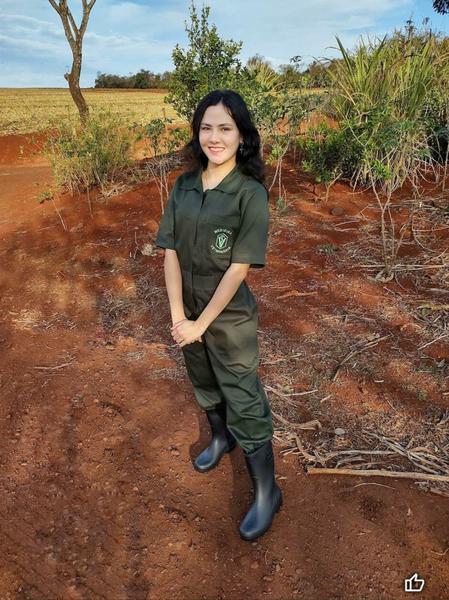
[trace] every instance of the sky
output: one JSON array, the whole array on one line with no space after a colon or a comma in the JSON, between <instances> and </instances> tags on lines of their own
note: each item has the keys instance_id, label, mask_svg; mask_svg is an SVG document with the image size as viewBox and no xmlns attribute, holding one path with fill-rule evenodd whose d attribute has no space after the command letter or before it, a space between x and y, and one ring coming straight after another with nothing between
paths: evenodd
<instances>
[{"instance_id":1,"label":"sky","mask_svg":"<svg viewBox=\"0 0 449 600\"><path fill-rule=\"evenodd\" d=\"M315 58L329 58L341 56L336 47L336 35L340 38L346 48L353 48L361 36L382 36L403 26L410 17L418 27L426 16L430 18L429 24L436 31L449 35L449 15L438 15L433 9L431 0L282 0L207 0L203 2L210 7L209 24L215 24L220 37L243 42L240 58L243 63L251 56L257 53L270 60L274 68L289 62L290 57L301 55L304 67ZM97 0L91 13L83 45L82 87L93 87L98 72L125 75L146 69L157 73L173 69L171 53L177 43L184 48L188 46L184 23L189 17L190 0ZM47 0L0 0L0 87L67 87L63 74L71 67L72 55L58 15ZM68 0L76 21L80 23L82 0ZM199 14L203 3L196 0L195 4Z\"/></svg>"}]
</instances>

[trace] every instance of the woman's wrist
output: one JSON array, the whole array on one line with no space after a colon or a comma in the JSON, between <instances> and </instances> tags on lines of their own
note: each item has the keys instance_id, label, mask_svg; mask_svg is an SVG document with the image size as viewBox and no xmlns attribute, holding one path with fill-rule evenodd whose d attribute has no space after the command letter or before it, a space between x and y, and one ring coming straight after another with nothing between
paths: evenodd
<instances>
[{"instance_id":1,"label":"woman's wrist","mask_svg":"<svg viewBox=\"0 0 449 600\"><path fill-rule=\"evenodd\" d=\"M198 318L195 322L198 329L198 331L201 337L204 334L207 328L202 323L198 321Z\"/></svg>"},{"instance_id":2,"label":"woman's wrist","mask_svg":"<svg viewBox=\"0 0 449 600\"><path fill-rule=\"evenodd\" d=\"M178 322L186 319L186 317L184 313L180 314L173 314L172 317L172 325L176 324Z\"/></svg>"}]
</instances>

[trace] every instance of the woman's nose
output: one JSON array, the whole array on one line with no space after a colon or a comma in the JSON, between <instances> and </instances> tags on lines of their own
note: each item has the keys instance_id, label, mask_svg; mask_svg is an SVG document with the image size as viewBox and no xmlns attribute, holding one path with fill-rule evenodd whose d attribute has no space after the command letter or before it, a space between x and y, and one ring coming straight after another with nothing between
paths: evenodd
<instances>
[{"instance_id":1,"label":"woman's nose","mask_svg":"<svg viewBox=\"0 0 449 600\"><path fill-rule=\"evenodd\" d=\"M218 130L213 130L211 131L210 142L213 143L218 142L220 141L219 132Z\"/></svg>"}]
</instances>

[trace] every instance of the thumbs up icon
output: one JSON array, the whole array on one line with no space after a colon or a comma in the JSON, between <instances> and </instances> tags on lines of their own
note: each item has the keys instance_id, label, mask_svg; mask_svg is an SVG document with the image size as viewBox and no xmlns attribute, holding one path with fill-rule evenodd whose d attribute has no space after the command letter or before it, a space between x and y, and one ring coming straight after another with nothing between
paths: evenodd
<instances>
[{"instance_id":1,"label":"thumbs up icon","mask_svg":"<svg viewBox=\"0 0 449 600\"><path fill-rule=\"evenodd\" d=\"M424 579L419 578L418 574L414 573L411 577L405 579L405 591L408 592L420 592L423 590L425 582Z\"/></svg>"}]
</instances>

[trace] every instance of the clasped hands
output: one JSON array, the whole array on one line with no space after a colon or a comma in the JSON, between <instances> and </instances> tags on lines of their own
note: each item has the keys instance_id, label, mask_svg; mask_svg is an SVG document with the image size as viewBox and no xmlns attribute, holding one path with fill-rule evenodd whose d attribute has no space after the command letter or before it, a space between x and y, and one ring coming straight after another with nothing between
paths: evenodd
<instances>
[{"instance_id":1,"label":"clasped hands","mask_svg":"<svg viewBox=\"0 0 449 600\"><path fill-rule=\"evenodd\" d=\"M178 344L180 348L195 341L203 342L201 337L204 332L198 325L196 321L190 320L186 318L180 321L176 322L171 328L171 334L174 339Z\"/></svg>"}]
</instances>

